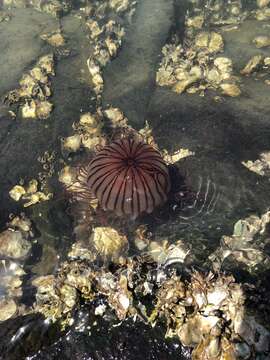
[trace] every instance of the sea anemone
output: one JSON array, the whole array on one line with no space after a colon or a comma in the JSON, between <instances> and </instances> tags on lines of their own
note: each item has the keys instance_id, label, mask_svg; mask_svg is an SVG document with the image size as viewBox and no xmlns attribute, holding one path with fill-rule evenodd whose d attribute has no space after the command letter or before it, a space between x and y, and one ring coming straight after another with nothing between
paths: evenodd
<instances>
[{"instance_id":1,"label":"sea anemone","mask_svg":"<svg viewBox=\"0 0 270 360\"><path fill-rule=\"evenodd\" d=\"M150 213L158 206L163 204L167 199L168 192L170 191L170 182L168 168L158 150L143 141L139 137L127 138L118 139L100 149L88 165L80 168L79 175L79 183L84 187L86 192L90 190L91 192L98 200L100 207L106 210L111 210L119 216L127 216L134 219L140 214L145 212Z\"/></svg>"}]
</instances>

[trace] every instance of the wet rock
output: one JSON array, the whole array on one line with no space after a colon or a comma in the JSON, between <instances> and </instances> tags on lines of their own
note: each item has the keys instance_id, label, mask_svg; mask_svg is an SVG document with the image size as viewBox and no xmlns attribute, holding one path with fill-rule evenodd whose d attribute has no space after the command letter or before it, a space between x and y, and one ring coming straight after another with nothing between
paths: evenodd
<instances>
[{"instance_id":1,"label":"wet rock","mask_svg":"<svg viewBox=\"0 0 270 360\"><path fill-rule=\"evenodd\" d=\"M103 74L105 85L103 95L103 101L113 106L121 109L131 121L135 121L141 125L144 117L152 87L155 80L155 72L156 64L160 50L166 40L172 24L173 14L173 1L157 0L159 1L146 0L137 4L136 9L136 17L126 33L125 40L125 44L118 56L105 70Z\"/></svg>"}]
</instances>

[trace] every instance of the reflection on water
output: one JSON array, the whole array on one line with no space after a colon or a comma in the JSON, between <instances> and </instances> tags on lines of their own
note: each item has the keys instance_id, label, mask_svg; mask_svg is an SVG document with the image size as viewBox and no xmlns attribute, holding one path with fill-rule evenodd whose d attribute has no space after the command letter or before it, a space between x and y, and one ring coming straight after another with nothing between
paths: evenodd
<instances>
[{"instance_id":1,"label":"reflection on water","mask_svg":"<svg viewBox=\"0 0 270 360\"><path fill-rule=\"evenodd\" d=\"M3 359L171 359L175 358L192 359L266 359L269 355L269 283L269 197L269 43L270 2L266 0L207 1L203 0L151 0L57 1L3 0L0 6L1 58L0 153L0 200L0 348ZM168 166L172 186L167 203L135 219L123 218L102 209L88 187L90 179L86 177L83 199L73 193L80 188L77 174L103 146L120 137L133 135L158 149ZM150 208L151 194L147 181L141 175L135 179L146 195L133 202ZM130 187L118 191L122 200L132 197Z\"/></svg>"}]
</instances>

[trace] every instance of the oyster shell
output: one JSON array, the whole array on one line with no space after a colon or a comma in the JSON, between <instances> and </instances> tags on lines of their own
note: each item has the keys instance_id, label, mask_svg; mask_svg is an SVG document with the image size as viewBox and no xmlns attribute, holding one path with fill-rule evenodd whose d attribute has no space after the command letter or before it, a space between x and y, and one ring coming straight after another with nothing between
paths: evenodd
<instances>
[{"instance_id":1,"label":"oyster shell","mask_svg":"<svg viewBox=\"0 0 270 360\"><path fill-rule=\"evenodd\" d=\"M7 320L10 318L15 316L17 312L17 306L16 302L12 299L5 299L1 298L0 301L0 322L2 322Z\"/></svg>"},{"instance_id":2,"label":"oyster shell","mask_svg":"<svg viewBox=\"0 0 270 360\"><path fill-rule=\"evenodd\" d=\"M242 75L249 75L253 72L257 70L263 62L263 56L261 55L255 55L250 59L244 68L240 71Z\"/></svg>"},{"instance_id":3,"label":"oyster shell","mask_svg":"<svg viewBox=\"0 0 270 360\"><path fill-rule=\"evenodd\" d=\"M111 121L112 127L125 127L128 125L128 121L126 117L124 115L122 111L118 108L116 108L110 107L104 111L105 116Z\"/></svg>"},{"instance_id":4,"label":"oyster shell","mask_svg":"<svg viewBox=\"0 0 270 360\"><path fill-rule=\"evenodd\" d=\"M224 45L224 44L222 36L218 33L211 31L213 32L202 32L198 34L195 38L195 47L201 49L205 48L211 53L215 53L223 51Z\"/></svg>"},{"instance_id":5,"label":"oyster shell","mask_svg":"<svg viewBox=\"0 0 270 360\"><path fill-rule=\"evenodd\" d=\"M24 234L20 231L15 231L11 229L8 229L0 233L0 255L2 256L9 257L15 259L21 259L26 257L29 253L31 248L31 244L24 236Z\"/></svg>"},{"instance_id":6,"label":"oyster shell","mask_svg":"<svg viewBox=\"0 0 270 360\"><path fill-rule=\"evenodd\" d=\"M21 112L23 118L27 118L32 119L36 118L43 119L47 119L49 116L54 106L46 99L52 95L48 75L55 76L54 69L54 62L52 54L48 54L40 58L36 64L28 73L24 74L19 82L21 88L13 90L8 93L7 98L10 103L18 102L22 103Z\"/></svg>"},{"instance_id":7,"label":"oyster shell","mask_svg":"<svg viewBox=\"0 0 270 360\"><path fill-rule=\"evenodd\" d=\"M270 37L265 35L261 35L256 37L255 37L252 42L254 43L257 48L262 48L270 46Z\"/></svg>"},{"instance_id":8,"label":"oyster shell","mask_svg":"<svg viewBox=\"0 0 270 360\"><path fill-rule=\"evenodd\" d=\"M109 3L110 7L116 11L117 13L126 11L129 7L129 0L110 0Z\"/></svg>"},{"instance_id":9,"label":"oyster shell","mask_svg":"<svg viewBox=\"0 0 270 360\"><path fill-rule=\"evenodd\" d=\"M260 21L264 21L269 20L270 16L270 8L266 7L259 9L256 11L256 19Z\"/></svg>"},{"instance_id":10,"label":"oyster shell","mask_svg":"<svg viewBox=\"0 0 270 360\"><path fill-rule=\"evenodd\" d=\"M26 194L26 191L23 186L19 185L15 185L9 192L9 194L12 199L16 201L19 201L20 200L22 196Z\"/></svg>"},{"instance_id":11,"label":"oyster shell","mask_svg":"<svg viewBox=\"0 0 270 360\"><path fill-rule=\"evenodd\" d=\"M82 139L81 141L81 136L77 134L70 136L64 139L62 143L62 146L63 150L70 152L75 152L79 150L81 145Z\"/></svg>"},{"instance_id":12,"label":"oyster shell","mask_svg":"<svg viewBox=\"0 0 270 360\"><path fill-rule=\"evenodd\" d=\"M270 0L257 0L257 5L259 8L263 8L267 6L270 2Z\"/></svg>"},{"instance_id":13,"label":"oyster shell","mask_svg":"<svg viewBox=\"0 0 270 360\"><path fill-rule=\"evenodd\" d=\"M258 159L254 161L249 160L247 161L243 161L242 164L250 170L261 176L270 176L270 152L265 152L260 154L260 159Z\"/></svg>"},{"instance_id":14,"label":"oyster shell","mask_svg":"<svg viewBox=\"0 0 270 360\"><path fill-rule=\"evenodd\" d=\"M267 269L270 265L270 257L262 251L265 240L265 230L270 220L269 215L269 211L260 217L253 215L243 220L240 220L235 224L233 236L223 236L221 240L221 245L210 257L214 267L217 271L222 265L222 264L227 257L232 257L237 261L246 265L248 271L252 272L261 267Z\"/></svg>"},{"instance_id":15,"label":"oyster shell","mask_svg":"<svg viewBox=\"0 0 270 360\"><path fill-rule=\"evenodd\" d=\"M231 97L236 97L240 95L241 95L241 91L238 85L231 83L224 83L220 84L220 86L221 90L222 88L223 94L227 95Z\"/></svg>"},{"instance_id":16,"label":"oyster shell","mask_svg":"<svg viewBox=\"0 0 270 360\"><path fill-rule=\"evenodd\" d=\"M23 206L26 207L30 206L43 201L47 201L51 199L53 195L52 193L48 193L46 194L40 191L38 191L38 184L37 180L33 179L31 181L30 179L28 186L15 185L9 192L10 197L14 200L17 201L21 200L25 201Z\"/></svg>"},{"instance_id":17,"label":"oyster shell","mask_svg":"<svg viewBox=\"0 0 270 360\"><path fill-rule=\"evenodd\" d=\"M77 172L76 168L74 168L70 166L66 166L60 171L59 175L58 180L66 186L71 186L76 181L77 177Z\"/></svg>"},{"instance_id":18,"label":"oyster shell","mask_svg":"<svg viewBox=\"0 0 270 360\"><path fill-rule=\"evenodd\" d=\"M90 238L90 243L93 244L95 249L99 255L107 257L112 257L116 258L122 253L126 251L128 247L128 242L126 236L120 234L114 229L110 227L97 227L93 229L93 232Z\"/></svg>"}]
</instances>

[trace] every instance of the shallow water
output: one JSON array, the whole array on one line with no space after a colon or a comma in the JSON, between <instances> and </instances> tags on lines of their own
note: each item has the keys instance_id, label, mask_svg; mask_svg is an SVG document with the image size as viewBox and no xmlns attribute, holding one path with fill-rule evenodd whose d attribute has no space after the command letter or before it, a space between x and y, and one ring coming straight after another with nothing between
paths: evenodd
<instances>
[{"instance_id":1,"label":"shallow water","mask_svg":"<svg viewBox=\"0 0 270 360\"><path fill-rule=\"evenodd\" d=\"M222 96L219 91L207 90L204 95L173 92L171 88L157 86L156 75L162 56L162 47L177 35L180 43L185 37L185 15L192 7L192 2L176 0L138 0L133 17L112 14L112 18L126 29L123 43L116 56L103 68L104 90L96 97L86 60L94 54L94 45L87 36L84 14L78 8L90 5L88 1L73 2L73 9L58 18L31 7L14 6L7 10L11 17L9 21L0 22L0 93L2 101L0 108L0 228L4 230L11 214L19 215L23 211L33 224L34 236L30 257L19 261L26 273L23 277L22 296L16 300L27 306L34 305L36 289L31 283L32 279L41 275L54 274L65 259L72 244L77 240L74 234L74 221L68 195L58 179L58 173L65 163L73 165L83 162L88 153L84 148L72 154L64 151L60 140L73 134L72 124L85 112L94 113L98 107L105 109L108 105L120 108L128 119L129 125L138 131L147 121L152 129L154 138L160 149L166 149L171 153L181 148L188 149L196 154L179 161L175 164L192 196L184 205L172 199L160 209L149 215L144 215L133 221L122 222L118 219L110 218L109 225L120 229L130 240L128 256L141 253L134 243L134 229L140 225L146 225L152 240L160 243L167 240L171 245L181 239L192 254L183 267L212 270L208 257L219 248L222 235L232 235L234 224L252 214L260 216L268 210L270 189L269 176L261 176L243 166L242 162L257 159L270 148L269 87L256 73L249 77L241 77L242 94L237 97ZM39 314L23 314L0 323L0 347L3 359L159 359L190 358L190 350L182 346L177 339L164 339L164 326L151 328L143 323L127 320L120 324L111 315L101 320L90 330L86 326L95 322L89 314L89 305L82 302L73 312L74 324L61 332L59 323L47 325ZM56 77L51 77L53 111L47 119L22 119L18 104L10 107L4 99L7 92L18 87L18 83L24 73L30 70L41 56L54 52ZM257 50L251 40L258 35L269 35L269 19L262 22L250 16L236 30L223 32L224 52L220 55L232 59L235 73L239 73L251 57L258 53L270 58L269 46ZM53 199L26 208L9 197L9 190L22 179L27 182L45 170L37 159L46 152L55 152L54 173L48 182L48 188L54 195ZM229 260L221 270L231 272L238 281L260 284L269 295L269 265L253 271L235 260ZM54 48L40 38L41 34L49 32L59 27L66 38L66 45L61 49ZM256 1L242 1L244 8L256 9ZM260 246L266 256L270 256L268 241ZM266 303L266 315L270 315L270 305ZM10 109L16 113L16 120L9 114ZM64 49L69 49L69 54L65 55Z\"/></svg>"}]
</instances>

